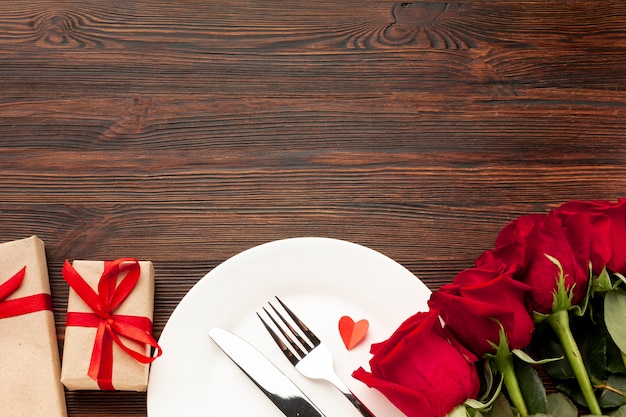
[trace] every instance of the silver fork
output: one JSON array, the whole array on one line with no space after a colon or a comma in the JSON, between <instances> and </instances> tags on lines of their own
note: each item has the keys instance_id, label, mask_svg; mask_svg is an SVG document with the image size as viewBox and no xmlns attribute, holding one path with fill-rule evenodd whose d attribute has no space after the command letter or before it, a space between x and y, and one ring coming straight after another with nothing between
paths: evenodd
<instances>
[{"instance_id":1,"label":"silver fork","mask_svg":"<svg viewBox=\"0 0 626 417\"><path fill-rule=\"evenodd\" d=\"M309 378L326 380L332 384L344 394L360 412L364 417L375 417L363 403L354 395L335 373L332 356L329 350L319 339L277 296L276 299L301 332L297 331L284 316L272 303L268 303L271 308L271 312L263 306L264 312L274 325L274 328L258 312L257 315L283 353L301 374ZM274 329L275 328L279 330L280 335Z\"/></svg>"}]
</instances>

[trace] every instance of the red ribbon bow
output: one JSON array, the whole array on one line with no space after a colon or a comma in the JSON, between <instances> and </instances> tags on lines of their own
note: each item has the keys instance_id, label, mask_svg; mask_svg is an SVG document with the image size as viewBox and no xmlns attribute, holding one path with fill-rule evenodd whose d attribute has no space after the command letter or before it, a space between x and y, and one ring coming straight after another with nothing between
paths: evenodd
<instances>
[{"instance_id":1,"label":"red ribbon bow","mask_svg":"<svg viewBox=\"0 0 626 417\"><path fill-rule=\"evenodd\" d=\"M7 300L6 298L17 290L22 285L26 270L26 265L20 271L0 286L0 319L17 316L43 310L52 310L52 303L50 294L41 293L15 299Z\"/></svg>"},{"instance_id":2,"label":"red ribbon bow","mask_svg":"<svg viewBox=\"0 0 626 417\"><path fill-rule=\"evenodd\" d=\"M88 374L104 390L114 390L112 383L113 357L113 342L138 362L145 364L150 363L162 353L161 349L152 335L152 321L146 317L132 316L113 314L116 308L124 301L134 288L140 276L140 269L138 261L133 258L123 258L113 261L105 261L104 269L98 284L98 294L92 289L67 260L63 267L63 277L70 286L89 307L94 312L68 312L66 326L97 327ZM121 337L149 346L156 349L156 356L147 356L124 344ZM117 285L118 275L126 273Z\"/></svg>"}]
</instances>

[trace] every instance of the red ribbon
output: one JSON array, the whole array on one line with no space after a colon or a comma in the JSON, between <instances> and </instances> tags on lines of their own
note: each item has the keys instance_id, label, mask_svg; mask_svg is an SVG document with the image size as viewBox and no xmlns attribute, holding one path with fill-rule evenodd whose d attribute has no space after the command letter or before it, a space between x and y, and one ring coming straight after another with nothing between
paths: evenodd
<instances>
[{"instance_id":1,"label":"red ribbon","mask_svg":"<svg viewBox=\"0 0 626 417\"><path fill-rule=\"evenodd\" d=\"M22 315L38 311L47 310L52 310L52 303L50 294L43 293L10 300L5 299L17 290L22 285L26 270L26 265L20 271L0 286L0 319Z\"/></svg>"},{"instance_id":2,"label":"red ribbon","mask_svg":"<svg viewBox=\"0 0 626 417\"><path fill-rule=\"evenodd\" d=\"M146 317L132 316L113 314L116 308L124 301L134 288L140 276L140 269L138 261L133 258L122 258L115 261L105 261L104 269L98 284L98 294L92 289L67 260L63 267L63 277L70 286L89 307L94 312L68 312L66 326L96 327L97 329L88 372L88 376L95 380L102 390L114 390L112 383L113 359L113 342L133 358L143 364L151 363L163 352L152 335L152 321ZM121 337L149 346L156 349L156 356L147 356L124 344ZM118 276L125 274L117 285Z\"/></svg>"}]
</instances>

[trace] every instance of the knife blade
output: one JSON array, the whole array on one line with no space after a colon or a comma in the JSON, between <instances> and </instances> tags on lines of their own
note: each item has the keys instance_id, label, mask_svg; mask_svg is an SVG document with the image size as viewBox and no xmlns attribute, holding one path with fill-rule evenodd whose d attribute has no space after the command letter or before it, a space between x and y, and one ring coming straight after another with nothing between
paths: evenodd
<instances>
[{"instance_id":1,"label":"knife blade","mask_svg":"<svg viewBox=\"0 0 626 417\"><path fill-rule=\"evenodd\" d=\"M229 331L219 328L214 328L209 331L209 336L220 348L257 386L279 409L286 417L325 417L318 407L313 404L299 388L264 355L244 339Z\"/></svg>"}]
</instances>

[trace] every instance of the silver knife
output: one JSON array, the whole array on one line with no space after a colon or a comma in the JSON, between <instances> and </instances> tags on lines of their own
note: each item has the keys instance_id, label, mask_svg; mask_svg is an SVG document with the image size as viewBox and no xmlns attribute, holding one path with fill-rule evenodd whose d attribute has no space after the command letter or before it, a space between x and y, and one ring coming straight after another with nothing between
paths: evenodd
<instances>
[{"instance_id":1,"label":"silver knife","mask_svg":"<svg viewBox=\"0 0 626 417\"><path fill-rule=\"evenodd\" d=\"M260 352L245 340L231 332L220 328L214 328L209 331L209 335L226 354L261 390L281 411L286 417L325 417L323 413L318 409L294 383Z\"/></svg>"}]
</instances>

